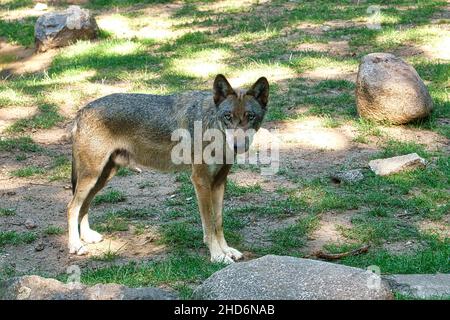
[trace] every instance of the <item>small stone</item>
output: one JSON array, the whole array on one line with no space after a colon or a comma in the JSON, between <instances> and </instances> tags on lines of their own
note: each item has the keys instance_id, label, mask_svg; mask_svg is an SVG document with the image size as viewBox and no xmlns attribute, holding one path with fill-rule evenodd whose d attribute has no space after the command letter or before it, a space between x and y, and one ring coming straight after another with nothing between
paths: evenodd
<instances>
[{"instance_id":1,"label":"small stone","mask_svg":"<svg viewBox=\"0 0 450 320\"><path fill-rule=\"evenodd\" d=\"M43 3L36 3L35 8L34 6L34 10L40 11L44 11L48 9L48 8L47 4Z\"/></svg>"},{"instance_id":2,"label":"small stone","mask_svg":"<svg viewBox=\"0 0 450 320\"><path fill-rule=\"evenodd\" d=\"M426 161L415 153L404 155L390 158L373 160L369 162L369 166L372 171L377 175L384 176L392 174L415 169L420 168L424 168L426 165Z\"/></svg>"},{"instance_id":3,"label":"small stone","mask_svg":"<svg viewBox=\"0 0 450 320\"><path fill-rule=\"evenodd\" d=\"M37 225L33 220L29 219L27 219L24 224L27 229L33 229L37 227Z\"/></svg>"},{"instance_id":4,"label":"small stone","mask_svg":"<svg viewBox=\"0 0 450 320\"><path fill-rule=\"evenodd\" d=\"M348 183L355 183L360 181L364 179L364 175L360 169L352 169L354 170L343 171L335 173L331 178L333 182L339 183L343 182Z\"/></svg>"},{"instance_id":5,"label":"small stone","mask_svg":"<svg viewBox=\"0 0 450 320\"><path fill-rule=\"evenodd\" d=\"M42 242L39 242L35 247L35 251L39 252L40 251L44 250L45 246L46 245Z\"/></svg>"}]
</instances>

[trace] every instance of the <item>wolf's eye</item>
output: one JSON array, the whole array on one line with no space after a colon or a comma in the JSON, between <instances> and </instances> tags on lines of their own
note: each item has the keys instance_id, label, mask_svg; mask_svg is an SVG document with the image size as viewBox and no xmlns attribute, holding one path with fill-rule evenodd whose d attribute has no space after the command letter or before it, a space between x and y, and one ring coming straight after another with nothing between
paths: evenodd
<instances>
[{"instance_id":1,"label":"wolf's eye","mask_svg":"<svg viewBox=\"0 0 450 320\"><path fill-rule=\"evenodd\" d=\"M250 121L254 119L255 118L255 114L254 113L250 113L250 111L247 115L247 119Z\"/></svg>"},{"instance_id":2,"label":"wolf's eye","mask_svg":"<svg viewBox=\"0 0 450 320\"><path fill-rule=\"evenodd\" d=\"M225 113L223 116L225 120L229 121L230 122L232 121L232 117L231 113Z\"/></svg>"}]
</instances>

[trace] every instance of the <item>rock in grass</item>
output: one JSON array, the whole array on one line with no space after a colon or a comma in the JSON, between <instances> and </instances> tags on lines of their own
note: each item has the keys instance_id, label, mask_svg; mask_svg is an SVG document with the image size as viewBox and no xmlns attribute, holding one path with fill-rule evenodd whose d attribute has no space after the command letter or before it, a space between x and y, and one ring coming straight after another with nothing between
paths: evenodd
<instances>
[{"instance_id":1,"label":"rock in grass","mask_svg":"<svg viewBox=\"0 0 450 320\"><path fill-rule=\"evenodd\" d=\"M431 97L424 83L414 68L401 59L391 54L385 53L374 53L364 56L360 64L356 82L356 102L358 113L361 117L376 121L383 121L395 124L404 124L422 118L426 117L431 113L433 106Z\"/></svg>"},{"instance_id":2,"label":"rock in grass","mask_svg":"<svg viewBox=\"0 0 450 320\"><path fill-rule=\"evenodd\" d=\"M54 279L45 278L35 275L30 276L17 277L1 282L0 283L0 300L173 300L178 298L175 294L154 287L130 288L116 284L99 284L92 286L88 286L80 284L66 284Z\"/></svg>"},{"instance_id":3,"label":"rock in grass","mask_svg":"<svg viewBox=\"0 0 450 320\"><path fill-rule=\"evenodd\" d=\"M247 299L252 300L259 299L263 300L274 299L312 300L319 299L391 299L391 293L387 284L378 276L365 270L316 260L293 258L295 257L268 255L251 261L233 264L215 273L194 291L194 298L201 299L211 299L236 300Z\"/></svg>"},{"instance_id":4,"label":"rock in grass","mask_svg":"<svg viewBox=\"0 0 450 320\"><path fill-rule=\"evenodd\" d=\"M415 153L404 155L390 158L373 160L369 162L369 166L372 171L377 175L384 176L392 174L415 169L420 168L424 168L426 165L426 161Z\"/></svg>"},{"instance_id":5,"label":"rock in grass","mask_svg":"<svg viewBox=\"0 0 450 320\"><path fill-rule=\"evenodd\" d=\"M332 175L331 178L334 182L339 183L343 182L346 183L355 183L360 181L364 179L364 176L361 169L354 169L352 170L338 172Z\"/></svg>"},{"instance_id":6,"label":"rock in grass","mask_svg":"<svg viewBox=\"0 0 450 320\"><path fill-rule=\"evenodd\" d=\"M409 297L413 297L422 299L431 298L446 298L450 297L450 274L409 274L405 275L397 275L387 276L386 278L393 290Z\"/></svg>"},{"instance_id":7,"label":"rock in grass","mask_svg":"<svg viewBox=\"0 0 450 320\"><path fill-rule=\"evenodd\" d=\"M85 40L97 38L98 33L98 27L94 18L87 9L82 9L78 6L70 6L65 11L59 12L52 12L46 13L38 18L35 25L35 38L36 50L40 52L53 48L65 46L78 40Z\"/></svg>"}]
</instances>

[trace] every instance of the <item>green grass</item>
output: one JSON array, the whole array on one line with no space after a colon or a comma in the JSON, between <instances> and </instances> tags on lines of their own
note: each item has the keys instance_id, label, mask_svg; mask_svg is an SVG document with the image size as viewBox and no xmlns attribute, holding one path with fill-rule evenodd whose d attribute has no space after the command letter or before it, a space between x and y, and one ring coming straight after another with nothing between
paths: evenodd
<instances>
[{"instance_id":1,"label":"green grass","mask_svg":"<svg viewBox=\"0 0 450 320\"><path fill-rule=\"evenodd\" d=\"M16 160L17 161L23 161L27 159L27 156L24 154L18 154L18 156L17 154L15 158Z\"/></svg>"},{"instance_id":2,"label":"green grass","mask_svg":"<svg viewBox=\"0 0 450 320\"><path fill-rule=\"evenodd\" d=\"M0 138L0 151L15 152L15 151L30 152L35 152L42 151L42 147L41 147L34 142L30 137L26 137L10 138L9 138L4 137Z\"/></svg>"},{"instance_id":3,"label":"green grass","mask_svg":"<svg viewBox=\"0 0 450 320\"><path fill-rule=\"evenodd\" d=\"M53 127L57 124L63 120L63 118L58 112L56 107L52 105L44 104L39 106L39 113L33 117L25 119L21 119L17 121L6 130L9 132L13 132L13 133L26 131L30 129L48 129Z\"/></svg>"},{"instance_id":4,"label":"green grass","mask_svg":"<svg viewBox=\"0 0 450 320\"><path fill-rule=\"evenodd\" d=\"M8 208L1 207L0 210L0 216L14 216L16 213L16 209Z\"/></svg>"},{"instance_id":5,"label":"green grass","mask_svg":"<svg viewBox=\"0 0 450 320\"><path fill-rule=\"evenodd\" d=\"M31 46L34 42L34 24L36 20L36 17L28 17L19 21L11 20L13 21L5 20L0 20L0 37L4 37L8 42L25 46Z\"/></svg>"},{"instance_id":6,"label":"green grass","mask_svg":"<svg viewBox=\"0 0 450 320\"><path fill-rule=\"evenodd\" d=\"M411 153L416 153L422 157L428 158L429 156L425 149L424 145L414 142L403 142L395 140L388 140L382 148L382 151L375 156L385 158L403 155Z\"/></svg>"},{"instance_id":7,"label":"green grass","mask_svg":"<svg viewBox=\"0 0 450 320\"><path fill-rule=\"evenodd\" d=\"M213 264L207 259L196 254L185 254L181 255L172 255L160 262L132 263L122 266L113 266L96 270L86 270L81 274L81 282L90 285L98 283L117 283L132 287L165 285L181 291L181 298L190 298L191 291L181 284L197 284L208 277L213 273L224 266L221 264Z\"/></svg>"},{"instance_id":8,"label":"green grass","mask_svg":"<svg viewBox=\"0 0 450 320\"><path fill-rule=\"evenodd\" d=\"M111 189L104 192L94 197L93 202L94 205L98 205L104 203L110 203L112 204L125 201L126 200L126 196L120 191Z\"/></svg>"},{"instance_id":9,"label":"green grass","mask_svg":"<svg viewBox=\"0 0 450 320\"><path fill-rule=\"evenodd\" d=\"M189 223L183 222L174 222L163 226L161 231L162 235L161 242L175 248L191 248L196 249L200 248L204 246L203 241L203 235L201 225L198 224L194 225Z\"/></svg>"},{"instance_id":10,"label":"green grass","mask_svg":"<svg viewBox=\"0 0 450 320\"><path fill-rule=\"evenodd\" d=\"M108 262L112 262L118 259L120 256L119 252L108 249L109 250L100 255L92 257L92 260L97 261Z\"/></svg>"},{"instance_id":11,"label":"green grass","mask_svg":"<svg viewBox=\"0 0 450 320\"><path fill-rule=\"evenodd\" d=\"M55 235L60 235L64 233L64 229L58 226L50 225L44 229L43 232L45 234L50 236Z\"/></svg>"},{"instance_id":12,"label":"green grass","mask_svg":"<svg viewBox=\"0 0 450 320\"><path fill-rule=\"evenodd\" d=\"M270 254L285 255L287 254L295 256L301 255L300 250L306 243L307 236L317 228L320 220L316 215L310 215L303 218L299 218L296 223L273 231L269 235L269 239L272 244L268 247L258 247L256 246L252 249L259 254Z\"/></svg>"},{"instance_id":13,"label":"green grass","mask_svg":"<svg viewBox=\"0 0 450 320\"><path fill-rule=\"evenodd\" d=\"M50 170L49 179L50 181L65 180L69 180L69 179L71 175L72 165L70 160L65 156L59 155L61 156L56 156L53 161L52 167Z\"/></svg>"},{"instance_id":14,"label":"green grass","mask_svg":"<svg viewBox=\"0 0 450 320\"><path fill-rule=\"evenodd\" d=\"M40 167L34 166L29 166L27 167L21 168L13 171L11 172L12 176L19 177L31 177L31 176L44 174L46 171L46 170Z\"/></svg>"},{"instance_id":15,"label":"green grass","mask_svg":"<svg viewBox=\"0 0 450 320\"><path fill-rule=\"evenodd\" d=\"M398 241L406 239L413 239L419 236L418 230L408 223L402 221L391 217L358 216L352 219L353 227L349 228L340 226L337 230L340 230L343 236L349 239L355 240L361 243L377 244L380 245L387 241Z\"/></svg>"},{"instance_id":16,"label":"green grass","mask_svg":"<svg viewBox=\"0 0 450 320\"><path fill-rule=\"evenodd\" d=\"M132 172L129 168L124 167L120 167L116 174L116 176L122 177L127 176L129 176L133 174L133 170Z\"/></svg>"},{"instance_id":17,"label":"green grass","mask_svg":"<svg viewBox=\"0 0 450 320\"><path fill-rule=\"evenodd\" d=\"M35 233L31 232L27 232L5 231L0 231L0 248L6 245L15 245L28 244L36 240L37 239L37 235Z\"/></svg>"},{"instance_id":18,"label":"green grass","mask_svg":"<svg viewBox=\"0 0 450 320\"><path fill-rule=\"evenodd\" d=\"M237 197L250 193L254 194L258 194L261 193L262 189L260 185L258 184L247 186L242 186L238 185L229 179L227 182L226 191L226 197L229 198L233 197Z\"/></svg>"},{"instance_id":19,"label":"green grass","mask_svg":"<svg viewBox=\"0 0 450 320\"><path fill-rule=\"evenodd\" d=\"M450 296L434 296L424 299L409 295L406 295L398 292L394 292L394 299L397 300L450 300Z\"/></svg>"},{"instance_id":20,"label":"green grass","mask_svg":"<svg viewBox=\"0 0 450 320\"><path fill-rule=\"evenodd\" d=\"M120 216L113 213L107 213L107 214L100 218L96 218L93 228L96 230L101 233L104 232L109 233L125 231L129 230L129 221L126 219Z\"/></svg>"},{"instance_id":21,"label":"green grass","mask_svg":"<svg viewBox=\"0 0 450 320\"><path fill-rule=\"evenodd\" d=\"M381 248L369 249L368 253L363 255L344 257L340 263L356 267L365 268L371 265L379 266L382 274L398 274L435 273L450 273L450 266L448 262L450 258L450 244L449 239L441 240L434 236L428 236L422 240L425 244L425 248L419 249L415 252L411 253L395 254Z\"/></svg>"},{"instance_id":22,"label":"green grass","mask_svg":"<svg viewBox=\"0 0 450 320\"><path fill-rule=\"evenodd\" d=\"M94 227L97 231L111 233L121 231L125 231L129 230L130 221L142 220L146 220L155 216L158 211L148 208L143 208L141 209L134 209L112 210L108 211L101 216L95 218L94 223Z\"/></svg>"}]
</instances>

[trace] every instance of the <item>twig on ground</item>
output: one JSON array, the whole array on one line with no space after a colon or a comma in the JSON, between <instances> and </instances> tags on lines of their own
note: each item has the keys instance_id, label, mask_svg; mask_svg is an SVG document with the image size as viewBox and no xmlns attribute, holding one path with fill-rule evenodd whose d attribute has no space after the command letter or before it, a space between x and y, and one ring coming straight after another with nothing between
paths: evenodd
<instances>
[{"instance_id":1,"label":"twig on ground","mask_svg":"<svg viewBox=\"0 0 450 320\"><path fill-rule=\"evenodd\" d=\"M340 259L344 257L357 255L362 254L367 252L370 247L369 245L366 245L362 247L351 251L340 253L335 254L323 252L324 251L319 251L313 254L315 257L327 260L336 260Z\"/></svg>"}]
</instances>

